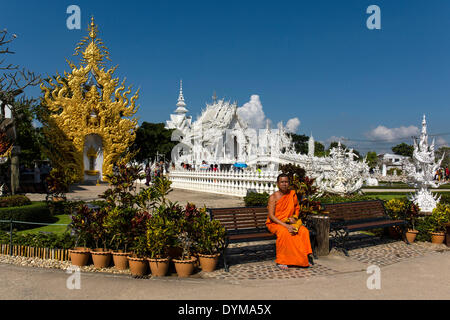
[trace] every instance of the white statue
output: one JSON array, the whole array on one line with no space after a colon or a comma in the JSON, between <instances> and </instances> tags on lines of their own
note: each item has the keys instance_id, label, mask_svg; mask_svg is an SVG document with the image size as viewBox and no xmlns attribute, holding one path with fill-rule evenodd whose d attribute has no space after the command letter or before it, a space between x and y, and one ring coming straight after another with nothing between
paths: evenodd
<instances>
[{"instance_id":1,"label":"white statue","mask_svg":"<svg viewBox=\"0 0 450 320\"><path fill-rule=\"evenodd\" d=\"M423 117L421 135L419 145L414 140L414 150L412 160L407 162L404 167L407 175L407 183L416 189L416 193L409 196L409 199L419 206L420 210L426 212L431 212L440 201L440 197L432 194L429 188L436 188L445 183L434 180L435 173L440 167L445 155L437 162L435 164L434 143L434 139L430 147L428 144L428 138L425 114Z\"/></svg>"}]
</instances>

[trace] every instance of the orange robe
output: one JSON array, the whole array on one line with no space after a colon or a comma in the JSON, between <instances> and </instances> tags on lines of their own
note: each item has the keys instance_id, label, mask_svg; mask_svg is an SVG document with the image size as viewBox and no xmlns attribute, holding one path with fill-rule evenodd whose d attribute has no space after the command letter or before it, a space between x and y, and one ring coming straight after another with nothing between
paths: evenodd
<instances>
[{"instance_id":1,"label":"orange robe","mask_svg":"<svg viewBox=\"0 0 450 320\"><path fill-rule=\"evenodd\" d=\"M266 225L270 232L277 236L276 245L276 263L284 265L302 266L305 267L309 266L307 255L312 253L308 229L303 226L300 227L296 235L291 235L287 229L268 218L266 222ZM275 216L280 220L284 221L295 214L297 217L300 209L295 191L291 190L289 194L283 195L277 202L275 208Z\"/></svg>"}]
</instances>

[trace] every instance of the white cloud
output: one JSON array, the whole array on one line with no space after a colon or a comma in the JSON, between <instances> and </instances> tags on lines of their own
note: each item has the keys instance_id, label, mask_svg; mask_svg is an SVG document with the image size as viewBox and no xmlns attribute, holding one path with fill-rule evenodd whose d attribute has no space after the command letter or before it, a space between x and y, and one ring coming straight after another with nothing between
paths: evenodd
<instances>
[{"instance_id":1,"label":"white cloud","mask_svg":"<svg viewBox=\"0 0 450 320\"><path fill-rule=\"evenodd\" d=\"M448 146L448 145L447 141L443 138L441 137L437 137L435 141L435 143L438 148L442 146Z\"/></svg>"},{"instance_id":2,"label":"white cloud","mask_svg":"<svg viewBox=\"0 0 450 320\"><path fill-rule=\"evenodd\" d=\"M237 111L238 115L244 119L248 124L250 128L258 129L265 128L266 124L266 119L260 99L259 95L252 95L249 102L245 103L243 106L238 108Z\"/></svg>"},{"instance_id":3,"label":"white cloud","mask_svg":"<svg viewBox=\"0 0 450 320\"><path fill-rule=\"evenodd\" d=\"M328 145L332 142L339 142L340 140L341 144L346 144L346 138L342 136L339 137L335 136L331 136L331 137L326 140L326 141L328 144Z\"/></svg>"},{"instance_id":4,"label":"white cloud","mask_svg":"<svg viewBox=\"0 0 450 320\"><path fill-rule=\"evenodd\" d=\"M371 139L378 140L383 140L392 141L403 138L408 139L412 139L409 137L419 134L419 130L416 126L412 126L406 127L402 126L398 128L388 128L384 126L380 125L378 127L372 130L365 135Z\"/></svg>"},{"instance_id":5,"label":"white cloud","mask_svg":"<svg viewBox=\"0 0 450 320\"><path fill-rule=\"evenodd\" d=\"M262 129L266 128L267 121L271 129L273 121L267 118L266 118L261 101L259 95L251 95L250 101L246 103L241 107L237 108L237 113L242 119L248 123L249 128L258 129ZM287 120L285 128L288 132L292 133L296 133L301 122L297 117Z\"/></svg>"},{"instance_id":6,"label":"white cloud","mask_svg":"<svg viewBox=\"0 0 450 320\"><path fill-rule=\"evenodd\" d=\"M292 133L296 133L300 125L300 121L296 116L295 118L289 119L287 122L285 127L288 132Z\"/></svg>"}]
</instances>

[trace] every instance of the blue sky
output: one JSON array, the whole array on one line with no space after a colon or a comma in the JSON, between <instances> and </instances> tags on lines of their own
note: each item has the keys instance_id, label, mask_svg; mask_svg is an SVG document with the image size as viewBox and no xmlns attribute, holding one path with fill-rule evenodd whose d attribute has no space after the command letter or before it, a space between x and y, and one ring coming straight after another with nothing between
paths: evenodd
<instances>
[{"instance_id":1,"label":"blue sky","mask_svg":"<svg viewBox=\"0 0 450 320\"><path fill-rule=\"evenodd\" d=\"M114 75L141 89L138 116L141 122L164 122L176 108L179 80L183 79L184 94L190 114L196 117L216 90L218 97L236 101L241 106L250 101L251 95L258 95L266 117L274 124L297 117L301 122L296 133L314 135L315 139L327 143L334 137L362 140L393 140L389 142L375 143L342 141L365 153L369 150L386 151L399 142L398 138L411 135L421 123L422 115L426 113L430 133L449 133L450 105L450 2L445 0L423 1L344 0L340 1L257 1L249 0L205 1L53 1L2 1L0 13L0 27L19 36L9 48L17 53L6 58L43 75L69 71L66 58L78 64L78 57L72 56L77 43L85 36L90 17L94 15L102 39L108 48L112 62L107 66L120 65ZM81 30L70 30L66 28L67 6L77 4L81 10ZM381 8L381 30L370 30L366 27L367 7L374 4ZM439 145L450 142L450 135L437 136ZM30 96L40 96L38 88L27 91Z\"/></svg>"}]
</instances>

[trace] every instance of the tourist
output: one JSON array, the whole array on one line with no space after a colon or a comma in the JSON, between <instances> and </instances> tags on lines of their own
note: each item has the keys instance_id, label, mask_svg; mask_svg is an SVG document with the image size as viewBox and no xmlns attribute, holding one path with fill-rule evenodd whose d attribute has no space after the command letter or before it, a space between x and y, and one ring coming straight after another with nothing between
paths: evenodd
<instances>
[{"instance_id":1,"label":"tourist","mask_svg":"<svg viewBox=\"0 0 450 320\"><path fill-rule=\"evenodd\" d=\"M157 178L161 177L161 169L159 164L157 163L155 166L154 176Z\"/></svg>"},{"instance_id":2,"label":"tourist","mask_svg":"<svg viewBox=\"0 0 450 320\"><path fill-rule=\"evenodd\" d=\"M213 170L215 172L219 171L218 170L218 166L219 165L215 164Z\"/></svg>"},{"instance_id":3,"label":"tourist","mask_svg":"<svg viewBox=\"0 0 450 320\"><path fill-rule=\"evenodd\" d=\"M40 169L38 163L35 163L34 174L34 183L37 184L41 183L41 174Z\"/></svg>"},{"instance_id":4,"label":"tourist","mask_svg":"<svg viewBox=\"0 0 450 320\"><path fill-rule=\"evenodd\" d=\"M289 177L285 174L280 174L277 179L277 185L280 190L270 195L268 203L268 216L266 225L270 232L277 236L276 245L276 262L279 268L285 270L290 266L294 266L307 267L313 264L312 251L308 229L303 226L299 227L296 233L294 226L283 221L289 220L290 223L294 223L299 214L300 209L297 196L294 190L289 190Z\"/></svg>"},{"instance_id":5,"label":"tourist","mask_svg":"<svg viewBox=\"0 0 450 320\"><path fill-rule=\"evenodd\" d=\"M145 183L146 186L150 186L149 185L151 181L151 168L148 162L145 169L146 182Z\"/></svg>"},{"instance_id":6,"label":"tourist","mask_svg":"<svg viewBox=\"0 0 450 320\"><path fill-rule=\"evenodd\" d=\"M448 167L448 165L445 169L445 176L446 180L449 180L450 176L450 171Z\"/></svg>"}]
</instances>

